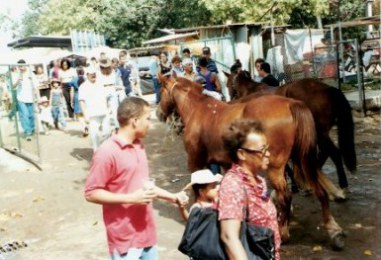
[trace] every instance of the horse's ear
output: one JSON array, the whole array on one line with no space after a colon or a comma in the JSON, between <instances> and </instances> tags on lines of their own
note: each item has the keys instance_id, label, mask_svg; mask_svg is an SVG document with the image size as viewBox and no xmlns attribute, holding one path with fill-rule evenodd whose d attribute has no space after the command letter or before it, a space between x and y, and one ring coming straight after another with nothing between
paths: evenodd
<instances>
[{"instance_id":1,"label":"horse's ear","mask_svg":"<svg viewBox=\"0 0 381 260\"><path fill-rule=\"evenodd\" d=\"M225 71L223 71L224 75L228 78L232 75L231 74Z\"/></svg>"}]
</instances>

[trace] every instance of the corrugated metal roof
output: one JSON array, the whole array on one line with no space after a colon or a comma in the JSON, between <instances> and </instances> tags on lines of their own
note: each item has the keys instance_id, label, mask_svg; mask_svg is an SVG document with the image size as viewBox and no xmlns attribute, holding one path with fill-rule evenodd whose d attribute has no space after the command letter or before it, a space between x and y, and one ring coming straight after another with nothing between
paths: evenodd
<instances>
[{"instance_id":1,"label":"corrugated metal roof","mask_svg":"<svg viewBox=\"0 0 381 260\"><path fill-rule=\"evenodd\" d=\"M191 33L178 34L168 35L153 39L146 41L142 43L143 45L152 44L163 43L178 39L181 39L193 36L197 36L198 34L198 32L189 32Z\"/></svg>"},{"instance_id":2,"label":"corrugated metal roof","mask_svg":"<svg viewBox=\"0 0 381 260\"><path fill-rule=\"evenodd\" d=\"M226 28L231 27L242 26L246 25L247 26L261 26L265 23L247 22L249 23L239 23L227 24L219 25L203 26L186 28L178 29L173 29L174 32L177 33L193 31L197 31L203 29L213 29Z\"/></svg>"},{"instance_id":3,"label":"corrugated metal roof","mask_svg":"<svg viewBox=\"0 0 381 260\"><path fill-rule=\"evenodd\" d=\"M7 46L12 48L27 47L60 47L71 48L71 37L69 36L32 36L14 41L8 44Z\"/></svg>"},{"instance_id":4,"label":"corrugated metal roof","mask_svg":"<svg viewBox=\"0 0 381 260\"><path fill-rule=\"evenodd\" d=\"M370 25L379 25L380 23L380 15L377 16L368 17L364 17L356 19L349 21L345 21L341 22L341 26L342 28L360 26L365 25L363 26ZM332 24L324 26L326 28L330 28L332 25L334 28L338 27L338 25L337 23L333 24Z\"/></svg>"}]
</instances>

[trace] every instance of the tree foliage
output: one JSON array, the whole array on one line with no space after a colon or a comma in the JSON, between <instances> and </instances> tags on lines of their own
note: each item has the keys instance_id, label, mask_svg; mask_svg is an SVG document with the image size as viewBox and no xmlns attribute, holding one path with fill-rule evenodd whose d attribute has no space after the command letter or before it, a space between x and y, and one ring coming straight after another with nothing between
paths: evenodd
<instances>
[{"instance_id":1,"label":"tree foliage","mask_svg":"<svg viewBox=\"0 0 381 260\"><path fill-rule=\"evenodd\" d=\"M21 36L28 36L34 34L44 35L55 34L69 35L70 29L83 30L90 30L105 34L108 42L111 46L128 48L140 46L142 41L161 35L157 28L180 28L204 25L223 24L229 20L233 22L258 22L269 23L272 17L274 24L289 24L294 28L317 27L317 16L322 17L325 24L335 22L337 18L338 3L340 2L341 19L351 19L356 16L363 16L365 11L365 0L265 0L258 1L246 0L123 0L117 1L113 0L29 0L29 10L24 17Z\"/></svg>"},{"instance_id":2,"label":"tree foliage","mask_svg":"<svg viewBox=\"0 0 381 260\"><path fill-rule=\"evenodd\" d=\"M112 46L125 47L129 48L131 47L140 46L142 41L158 35L157 28L177 28L200 25L209 22L210 13L201 2L194 0L127 0L120 1L106 0L41 0L46 2L42 8L38 8L25 16L24 20L26 25L33 18L35 25L27 25L24 31L26 35L37 34L69 34L70 29L83 30L91 30L105 34L109 42ZM33 16L38 13L37 19Z\"/></svg>"}]
</instances>

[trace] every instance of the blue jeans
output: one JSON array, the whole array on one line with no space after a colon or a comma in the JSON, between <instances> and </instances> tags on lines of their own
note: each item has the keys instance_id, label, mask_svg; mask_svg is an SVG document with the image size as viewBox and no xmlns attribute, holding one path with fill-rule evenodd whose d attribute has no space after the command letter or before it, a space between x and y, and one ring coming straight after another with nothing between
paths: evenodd
<instances>
[{"instance_id":1,"label":"blue jeans","mask_svg":"<svg viewBox=\"0 0 381 260\"><path fill-rule=\"evenodd\" d=\"M127 254L119 255L119 254L116 249L114 251L112 256L111 257L112 260L157 260L158 258L157 246L152 246L154 247L140 248L131 248L129 249Z\"/></svg>"},{"instance_id":2,"label":"blue jeans","mask_svg":"<svg viewBox=\"0 0 381 260\"><path fill-rule=\"evenodd\" d=\"M62 128L65 128L66 126L66 122L64 117L63 108L60 106L52 106L51 111L52 109L52 113L53 121L56 126L58 121L60 123Z\"/></svg>"},{"instance_id":3,"label":"blue jeans","mask_svg":"<svg viewBox=\"0 0 381 260\"><path fill-rule=\"evenodd\" d=\"M156 103L157 105L160 101L161 95L161 86L157 77L155 76L152 77L154 88L154 90L156 94Z\"/></svg>"},{"instance_id":4,"label":"blue jeans","mask_svg":"<svg viewBox=\"0 0 381 260\"><path fill-rule=\"evenodd\" d=\"M17 103L20 121L22 127L26 136L28 136L32 135L35 131L35 125L34 108L34 104L32 103L25 103L18 101Z\"/></svg>"}]
</instances>

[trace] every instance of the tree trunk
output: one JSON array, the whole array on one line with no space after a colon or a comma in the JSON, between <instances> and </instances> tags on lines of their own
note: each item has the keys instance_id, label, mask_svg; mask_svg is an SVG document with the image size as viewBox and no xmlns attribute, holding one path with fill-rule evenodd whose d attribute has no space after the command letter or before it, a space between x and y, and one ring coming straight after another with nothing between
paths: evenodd
<instances>
[{"instance_id":1,"label":"tree trunk","mask_svg":"<svg viewBox=\"0 0 381 260\"><path fill-rule=\"evenodd\" d=\"M316 16L318 29L323 29L322 20L321 16L319 15Z\"/></svg>"}]
</instances>

